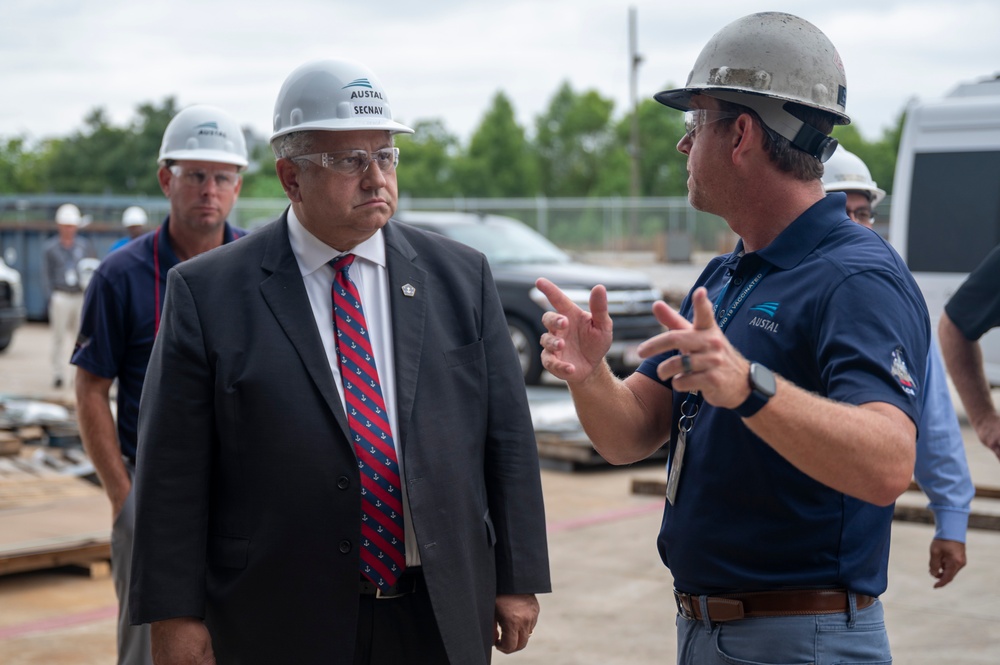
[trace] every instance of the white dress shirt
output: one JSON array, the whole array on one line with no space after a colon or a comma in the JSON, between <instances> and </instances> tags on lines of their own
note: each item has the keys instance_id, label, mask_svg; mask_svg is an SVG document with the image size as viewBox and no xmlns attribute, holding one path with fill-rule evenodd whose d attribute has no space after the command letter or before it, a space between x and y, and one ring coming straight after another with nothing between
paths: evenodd
<instances>
[{"instance_id":1,"label":"white dress shirt","mask_svg":"<svg viewBox=\"0 0 1000 665\"><path fill-rule=\"evenodd\" d=\"M348 273L360 293L377 367L380 384L396 451L400 474L404 516L406 563L408 567L420 565L420 559L410 515L403 457L398 432L392 326L389 301L389 284L383 233L380 229L370 238L349 250L356 258ZM298 264L322 342L342 403L346 406L336 349L331 288L336 272L328 263L345 252L329 246L310 233L296 217L293 209L289 208L287 216L290 244Z\"/></svg>"}]
</instances>

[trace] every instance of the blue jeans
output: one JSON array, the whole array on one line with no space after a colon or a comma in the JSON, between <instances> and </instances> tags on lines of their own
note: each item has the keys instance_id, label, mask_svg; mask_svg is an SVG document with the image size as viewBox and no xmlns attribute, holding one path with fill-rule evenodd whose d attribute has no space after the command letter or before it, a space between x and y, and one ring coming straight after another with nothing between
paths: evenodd
<instances>
[{"instance_id":1,"label":"blue jeans","mask_svg":"<svg viewBox=\"0 0 1000 665\"><path fill-rule=\"evenodd\" d=\"M850 613L780 617L752 618L720 623L687 619L677 615L677 665L884 665L892 662L884 620L883 606L877 599L870 607Z\"/></svg>"}]
</instances>

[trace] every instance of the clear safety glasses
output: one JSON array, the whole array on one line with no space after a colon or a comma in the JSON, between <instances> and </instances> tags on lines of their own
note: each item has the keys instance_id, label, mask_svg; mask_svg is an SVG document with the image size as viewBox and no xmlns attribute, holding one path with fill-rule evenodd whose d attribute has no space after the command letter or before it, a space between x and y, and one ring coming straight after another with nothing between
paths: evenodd
<instances>
[{"instance_id":1,"label":"clear safety glasses","mask_svg":"<svg viewBox=\"0 0 1000 665\"><path fill-rule=\"evenodd\" d=\"M739 117L740 113L709 109L692 109L684 113L684 120L685 132L690 139L694 140L697 130L706 125L715 122L726 119L731 119Z\"/></svg>"},{"instance_id":2,"label":"clear safety glasses","mask_svg":"<svg viewBox=\"0 0 1000 665\"><path fill-rule=\"evenodd\" d=\"M399 148L393 147L380 149L372 152L360 149L299 155L290 159L295 160L304 159L337 173L349 176L357 176L366 172L371 164L375 163L383 174L393 173L399 162Z\"/></svg>"},{"instance_id":3,"label":"clear safety glasses","mask_svg":"<svg viewBox=\"0 0 1000 665\"><path fill-rule=\"evenodd\" d=\"M170 172L183 183L189 187L203 188L210 179L219 190L232 191L240 180L240 174L233 171L207 171L203 169L188 169L177 163L170 167Z\"/></svg>"},{"instance_id":4,"label":"clear safety glasses","mask_svg":"<svg viewBox=\"0 0 1000 665\"><path fill-rule=\"evenodd\" d=\"M240 180L240 174L232 171L207 171L203 169L191 169L176 164L169 167L170 172L185 185L194 188L202 188L208 181L212 181L219 190L232 191Z\"/></svg>"}]
</instances>

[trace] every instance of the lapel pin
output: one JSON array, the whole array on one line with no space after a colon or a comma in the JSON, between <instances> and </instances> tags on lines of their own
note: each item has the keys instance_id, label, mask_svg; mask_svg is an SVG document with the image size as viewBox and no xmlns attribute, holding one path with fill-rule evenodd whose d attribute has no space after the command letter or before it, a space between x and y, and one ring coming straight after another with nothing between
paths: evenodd
<instances>
[{"instance_id":1,"label":"lapel pin","mask_svg":"<svg viewBox=\"0 0 1000 665\"><path fill-rule=\"evenodd\" d=\"M401 289L404 296L409 297L415 297L416 289L411 284L407 283L402 286Z\"/></svg>"}]
</instances>

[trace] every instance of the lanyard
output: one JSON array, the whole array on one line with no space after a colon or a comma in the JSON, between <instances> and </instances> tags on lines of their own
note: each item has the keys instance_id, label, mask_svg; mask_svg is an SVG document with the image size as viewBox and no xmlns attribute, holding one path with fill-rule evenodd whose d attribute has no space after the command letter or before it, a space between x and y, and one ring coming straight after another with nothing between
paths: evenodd
<instances>
[{"instance_id":1,"label":"lanyard","mask_svg":"<svg viewBox=\"0 0 1000 665\"><path fill-rule=\"evenodd\" d=\"M728 281L716 300L714 304L714 309L719 327L724 332L738 310L745 301L749 294L760 282L769 271L771 267L770 264L765 263L753 278L738 295L728 309L720 316L719 313L719 308L727 293L732 282L732 278Z\"/></svg>"},{"instance_id":2,"label":"lanyard","mask_svg":"<svg viewBox=\"0 0 1000 665\"><path fill-rule=\"evenodd\" d=\"M668 502L673 505L676 499L688 434L692 428L703 398L699 392L689 392L679 410L681 415L678 420L678 435L676 445L670 457L666 496ZM752 290L759 284L771 268L766 262L757 273L736 297L729 307L720 314L720 307L732 283L732 279L727 282L714 304L714 313L718 324L723 333Z\"/></svg>"},{"instance_id":3,"label":"lanyard","mask_svg":"<svg viewBox=\"0 0 1000 665\"><path fill-rule=\"evenodd\" d=\"M714 312L720 329L724 332L733 319L739 309L746 300L750 293L762 280L771 268L770 264L764 263L757 273L746 285L726 310L720 314L720 307L732 283L732 278L727 282L714 303ZM678 422L679 430L686 435L693 427L694 420L700 408L701 397L700 393L690 391L680 407L681 416Z\"/></svg>"}]
</instances>

